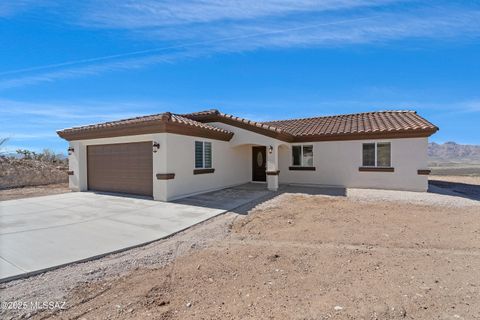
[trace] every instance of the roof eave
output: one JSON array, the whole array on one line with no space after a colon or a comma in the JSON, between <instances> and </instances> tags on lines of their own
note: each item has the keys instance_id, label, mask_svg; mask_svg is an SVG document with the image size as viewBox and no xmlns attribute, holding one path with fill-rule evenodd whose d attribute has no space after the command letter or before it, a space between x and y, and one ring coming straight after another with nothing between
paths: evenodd
<instances>
[{"instance_id":1,"label":"roof eave","mask_svg":"<svg viewBox=\"0 0 480 320\"><path fill-rule=\"evenodd\" d=\"M218 122L227 124L232 126L250 131L266 136L282 141L286 142L290 142L294 141L295 137L287 132L277 129L270 129L250 123L236 119L227 115L222 114L218 112L213 113L203 114L197 114L181 115L185 117L199 122L206 123Z\"/></svg>"},{"instance_id":2,"label":"roof eave","mask_svg":"<svg viewBox=\"0 0 480 320\"><path fill-rule=\"evenodd\" d=\"M439 130L436 126L435 128L422 130L403 130L383 132L365 132L349 134L335 134L327 135L329 134L317 135L300 135L295 137L293 142L308 142L331 141L337 141L358 140L381 139L390 139L413 138L428 137L432 135Z\"/></svg>"},{"instance_id":3,"label":"roof eave","mask_svg":"<svg viewBox=\"0 0 480 320\"><path fill-rule=\"evenodd\" d=\"M207 129L205 128L159 120L146 123L130 124L128 125L86 129L74 130L61 130L56 133L62 138L68 141L73 141L106 138L111 138L125 136L160 133L169 133L207 138L216 140L229 141L233 138L233 133Z\"/></svg>"}]
</instances>

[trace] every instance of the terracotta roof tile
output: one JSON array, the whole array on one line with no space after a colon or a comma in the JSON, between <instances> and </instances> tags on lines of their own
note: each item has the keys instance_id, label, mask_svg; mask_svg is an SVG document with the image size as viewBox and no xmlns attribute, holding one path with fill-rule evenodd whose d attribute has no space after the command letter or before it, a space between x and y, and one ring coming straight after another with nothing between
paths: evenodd
<instances>
[{"instance_id":1,"label":"terracotta roof tile","mask_svg":"<svg viewBox=\"0 0 480 320\"><path fill-rule=\"evenodd\" d=\"M246 129L255 131L265 135L280 138L287 141L293 140L294 137L285 130L281 128L264 123L246 119L232 115L223 113L215 109L211 109L209 110L203 111L187 114L182 115L182 116L198 121L205 123L220 122L224 122L228 124L234 124L238 126L242 127Z\"/></svg>"},{"instance_id":2,"label":"terracotta roof tile","mask_svg":"<svg viewBox=\"0 0 480 320\"><path fill-rule=\"evenodd\" d=\"M182 115L182 116L193 119L197 120L208 119L212 117L224 118L254 126L264 129L269 130L280 133L284 131L283 129L272 126L267 123L263 122L259 122L239 117L230 114L226 114L221 112L216 109L207 110L198 112L196 112Z\"/></svg>"},{"instance_id":3,"label":"terracotta roof tile","mask_svg":"<svg viewBox=\"0 0 480 320\"><path fill-rule=\"evenodd\" d=\"M297 137L312 136L327 136L357 134L362 133L366 134L371 133L421 131L429 131L436 132L438 128L420 116L414 111L381 111L377 112L372 112L331 116L297 119L263 122L266 124L283 130Z\"/></svg>"},{"instance_id":4,"label":"terracotta roof tile","mask_svg":"<svg viewBox=\"0 0 480 320\"><path fill-rule=\"evenodd\" d=\"M296 119L261 122L254 121L219 112L215 109L181 115L169 112L102 123L65 129L57 132L62 137L104 131L103 129L110 129L114 130L126 127L141 128L143 124L155 128L156 125L164 124L173 125L177 124L205 132L210 132L219 135L234 135L229 131L212 125L213 122L223 122L285 141L302 141L348 139L373 136L380 136L399 133L412 134L427 136L435 132L439 129L413 111L385 111Z\"/></svg>"},{"instance_id":5,"label":"terracotta roof tile","mask_svg":"<svg viewBox=\"0 0 480 320\"><path fill-rule=\"evenodd\" d=\"M177 114L173 114L169 112L165 112L165 113L143 116L126 119L95 124L64 129L58 132L65 133L73 133L94 130L126 126L134 125L138 124L138 125L155 122L167 122L176 123L188 126L200 128L217 132L230 133L229 131L204 123L199 122L182 116Z\"/></svg>"}]
</instances>

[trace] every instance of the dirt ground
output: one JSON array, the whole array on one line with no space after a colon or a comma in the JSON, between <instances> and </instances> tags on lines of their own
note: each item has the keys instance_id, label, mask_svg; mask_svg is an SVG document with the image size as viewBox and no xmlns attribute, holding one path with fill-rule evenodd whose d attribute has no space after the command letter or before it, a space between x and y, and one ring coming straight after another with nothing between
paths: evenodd
<instances>
[{"instance_id":1,"label":"dirt ground","mask_svg":"<svg viewBox=\"0 0 480 320\"><path fill-rule=\"evenodd\" d=\"M68 187L68 183L61 183L57 184L53 184L36 186L0 190L0 201L4 200L8 200L40 196L70 192L70 190ZM480 177L456 176L430 176L429 180L434 180L458 183L471 184L476 185L480 185Z\"/></svg>"},{"instance_id":2,"label":"dirt ground","mask_svg":"<svg viewBox=\"0 0 480 320\"><path fill-rule=\"evenodd\" d=\"M70 190L68 187L68 183L60 183L58 184L54 184L35 186L25 187L19 188L15 188L0 190L0 201L16 199L25 198L55 194L70 192Z\"/></svg>"},{"instance_id":3,"label":"dirt ground","mask_svg":"<svg viewBox=\"0 0 480 320\"><path fill-rule=\"evenodd\" d=\"M433 175L447 176L451 176L480 177L480 164L476 163L464 164L454 164L435 166L430 166L431 171Z\"/></svg>"},{"instance_id":4,"label":"dirt ground","mask_svg":"<svg viewBox=\"0 0 480 320\"><path fill-rule=\"evenodd\" d=\"M361 191L362 198L285 193L258 205L247 215L226 214L163 241L91 262L60 269L38 276L1 285L2 301L48 301L59 299L66 302L63 310L23 313L24 317L36 319L56 318L61 319L471 319L480 318L480 202L463 198L453 206L438 205L433 199L440 198L448 200L456 197L438 194L424 194L430 200L422 204L396 200L364 201L367 192L379 191ZM20 313L2 310L2 318L17 317Z\"/></svg>"}]
</instances>

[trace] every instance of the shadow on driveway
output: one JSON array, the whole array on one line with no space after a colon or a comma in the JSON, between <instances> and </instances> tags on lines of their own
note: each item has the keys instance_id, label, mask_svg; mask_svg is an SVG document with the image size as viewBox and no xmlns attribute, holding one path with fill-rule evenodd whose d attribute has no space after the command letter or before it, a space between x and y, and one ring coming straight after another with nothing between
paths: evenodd
<instances>
[{"instance_id":1,"label":"shadow on driveway","mask_svg":"<svg viewBox=\"0 0 480 320\"><path fill-rule=\"evenodd\" d=\"M345 189L283 186L276 192L267 190L266 185L249 183L244 185L189 197L173 202L162 202L138 197L96 192L76 192L24 199L4 201L0 203L0 282L26 277L73 263L87 261L147 244L172 235L227 211L239 214L246 214L250 209L283 193L319 194L341 196L345 196Z\"/></svg>"},{"instance_id":2,"label":"shadow on driveway","mask_svg":"<svg viewBox=\"0 0 480 320\"><path fill-rule=\"evenodd\" d=\"M226 210L234 213L241 214L247 214L251 209L260 204L284 193L297 193L313 195L346 196L346 189L339 187L325 187L305 186L281 185L278 191L268 191L266 184L247 183L242 185L220 190L192 196L174 201L174 203Z\"/></svg>"},{"instance_id":3,"label":"shadow on driveway","mask_svg":"<svg viewBox=\"0 0 480 320\"><path fill-rule=\"evenodd\" d=\"M439 180L429 180L429 192L434 193L445 195L456 196L466 198L473 200L480 201L480 185L462 183L445 181Z\"/></svg>"}]
</instances>

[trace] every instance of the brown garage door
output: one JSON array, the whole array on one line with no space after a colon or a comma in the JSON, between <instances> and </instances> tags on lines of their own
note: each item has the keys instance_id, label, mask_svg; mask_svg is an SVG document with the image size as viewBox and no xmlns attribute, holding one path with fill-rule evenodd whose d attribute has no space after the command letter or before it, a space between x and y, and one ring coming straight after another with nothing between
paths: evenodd
<instances>
[{"instance_id":1,"label":"brown garage door","mask_svg":"<svg viewBox=\"0 0 480 320\"><path fill-rule=\"evenodd\" d=\"M152 142L143 142L139 143L130 143L99 145L87 146L87 158L88 186L89 190L125 193L140 195L152 196L153 183L152 162Z\"/></svg>"}]
</instances>

